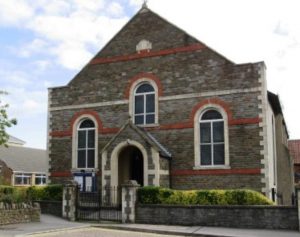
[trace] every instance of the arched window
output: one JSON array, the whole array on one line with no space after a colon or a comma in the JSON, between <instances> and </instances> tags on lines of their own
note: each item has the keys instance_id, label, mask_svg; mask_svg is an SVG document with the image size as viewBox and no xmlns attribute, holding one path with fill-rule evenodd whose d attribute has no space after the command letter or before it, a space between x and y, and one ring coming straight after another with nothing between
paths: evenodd
<instances>
[{"instance_id":1,"label":"arched window","mask_svg":"<svg viewBox=\"0 0 300 237\"><path fill-rule=\"evenodd\" d=\"M85 119L79 123L77 130L77 168L95 168L95 134L96 128L94 122L90 119Z\"/></svg>"},{"instance_id":2,"label":"arched window","mask_svg":"<svg viewBox=\"0 0 300 237\"><path fill-rule=\"evenodd\" d=\"M155 123L155 112L156 114L155 107L155 91L154 87L150 84L148 83L144 83L142 84L137 86L137 87L134 92L134 123L138 125L142 125L153 124Z\"/></svg>"},{"instance_id":3,"label":"arched window","mask_svg":"<svg viewBox=\"0 0 300 237\"><path fill-rule=\"evenodd\" d=\"M200 116L199 121L200 137L199 141L200 141L199 147L200 151L200 166L212 166L225 165L225 146L224 123L224 119L220 112L214 109L210 109L205 111Z\"/></svg>"}]
</instances>

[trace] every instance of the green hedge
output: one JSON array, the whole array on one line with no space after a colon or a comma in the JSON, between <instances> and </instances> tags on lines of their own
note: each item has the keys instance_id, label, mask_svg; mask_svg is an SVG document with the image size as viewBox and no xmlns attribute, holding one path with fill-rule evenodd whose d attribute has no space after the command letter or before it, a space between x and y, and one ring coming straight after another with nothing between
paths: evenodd
<instances>
[{"instance_id":1,"label":"green hedge","mask_svg":"<svg viewBox=\"0 0 300 237\"><path fill-rule=\"evenodd\" d=\"M185 205L273 205L273 202L260 193L255 191L243 189L231 190L199 190L183 191L167 189L158 187L149 186L138 189L138 197L139 203L144 204L162 204Z\"/></svg>"},{"instance_id":2,"label":"green hedge","mask_svg":"<svg viewBox=\"0 0 300 237\"><path fill-rule=\"evenodd\" d=\"M27 195L30 200L38 201L42 200L53 201L61 201L62 199L63 186L58 184L52 184L54 185L49 185L40 187L34 186L28 188L27 191Z\"/></svg>"},{"instance_id":3,"label":"green hedge","mask_svg":"<svg viewBox=\"0 0 300 237\"><path fill-rule=\"evenodd\" d=\"M26 188L18 188L10 186L0 185L0 202L11 203L16 203L27 202L28 200L26 192Z\"/></svg>"},{"instance_id":4,"label":"green hedge","mask_svg":"<svg viewBox=\"0 0 300 237\"><path fill-rule=\"evenodd\" d=\"M61 185L50 185L38 187L37 186L27 187L20 187L6 186L0 185L0 202L11 203L18 203L25 202L42 200L53 201L61 201L62 199L63 186Z\"/></svg>"}]
</instances>

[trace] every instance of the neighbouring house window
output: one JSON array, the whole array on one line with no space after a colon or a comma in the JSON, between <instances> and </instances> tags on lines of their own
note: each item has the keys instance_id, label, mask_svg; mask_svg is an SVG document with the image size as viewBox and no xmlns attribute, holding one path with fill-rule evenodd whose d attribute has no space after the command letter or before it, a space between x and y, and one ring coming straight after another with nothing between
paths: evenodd
<instances>
[{"instance_id":1,"label":"neighbouring house window","mask_svg":"<svg viewBox=\"0 0 300 237\"><path fill-rule=\"evenodd\" d=\"M224 150L225 146L224 139L224 120L222 116L218 111L214 110L209 110L204 112L200 119L200 165L203 166L225 165L225 154Z\"/></svg>"},{"instance_id":2,"label":"neighbouring house window","mask_svg":"<svg viewBox=\"0 0 300 237\"><path fill-rule=\"evenodd\" d=\"M44 174L36 174L35 177L35 185L45 185L46 183L46 175Z\"/></svg>"},{"instance_id":3,"label":"neighbouring house window","mask_svg":"<svg viewBox=\"0 0 300 237\"><path fill-rule=\"evenodd\" d=\"M96 130L94 122L90 119L86 119L81 122L80 123L77 130L77 168L95 168L95 134Z\"/></svg>"},{"instance_id":4,"label":"neighbouring house window","mask_svg":"<svg viewBox=\"0 0 300 237\"><path fill-rule=\"evenodd\" d=\"M134 92L134 123L138 125L142 125L153 124L155 123L155 115L156 111L155 100L155 90L154 88L151 84L147 83L143 83L136 88Z\"/></svg>"},{"instance_id":5,"label":"neighbouring house window","mask_svg":"<svg viewBox=\"0 0 300 237\"><path fill-rule=\"evenodd\" d=\"M15 179L14 182L15 185L31 185L31 174L21 173L15 173L14 178Z\"/></svg>"}]
</instances>

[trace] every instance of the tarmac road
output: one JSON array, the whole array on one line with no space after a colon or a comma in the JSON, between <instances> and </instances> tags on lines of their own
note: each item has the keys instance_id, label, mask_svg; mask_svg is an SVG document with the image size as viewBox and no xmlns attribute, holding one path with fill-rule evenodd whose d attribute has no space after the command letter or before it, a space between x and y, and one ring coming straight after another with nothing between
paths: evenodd
<instances>
[{"instance_id":1,"label":"tarmac road","mask_svg":"<svg viewBox=\"0 0 300 237\"><path fill-rule=\"evenodd\" d=\"M106 229L90 227L86 227L84 228L69 230L63 230L59 231L44 233L28 235L26 236L31 237L152 237L161 236L168 237L168 236L177 237L174 235L166 235L150 233L132 232L129 231L115 230ZM179 235L176 236L179 237Z\"/></svg>"}]
</instances>

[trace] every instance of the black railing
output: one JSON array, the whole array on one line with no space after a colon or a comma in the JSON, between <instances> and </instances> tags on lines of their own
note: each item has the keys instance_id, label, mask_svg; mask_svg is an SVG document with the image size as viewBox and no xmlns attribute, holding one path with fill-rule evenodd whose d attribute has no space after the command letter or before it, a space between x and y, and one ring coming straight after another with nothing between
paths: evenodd
<instances>
[{"instance_id":1,"label":"black railing","mask_svg":"<svg viewBox=\"0 0 300 237\"><path fill-rule=\"evenodd\" d=\"M122 216L121 211L121 189L118 187L104 187L97 192L78 192L77 203L77 219L82 220L99 221L103 220L116 221L121 221Z\"/></svg>"}]
</instances>

